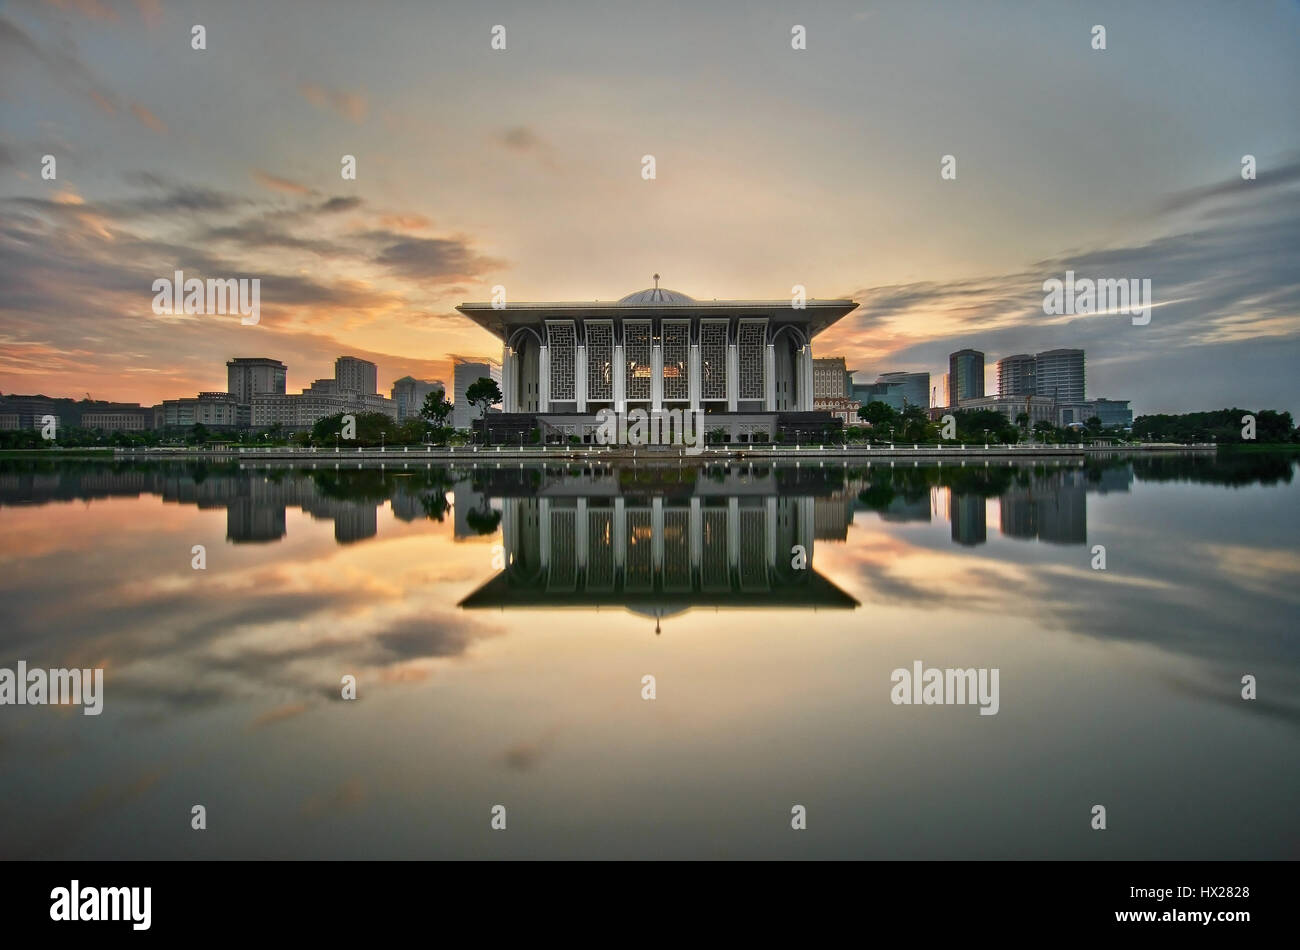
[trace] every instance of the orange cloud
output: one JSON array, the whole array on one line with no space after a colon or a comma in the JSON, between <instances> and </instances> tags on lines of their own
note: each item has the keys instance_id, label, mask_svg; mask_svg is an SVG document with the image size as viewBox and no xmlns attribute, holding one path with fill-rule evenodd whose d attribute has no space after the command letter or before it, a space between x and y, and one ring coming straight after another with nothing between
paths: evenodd
<instances>
[{"instance_id":1,"label":"orange cloud","mask_svg":"<svg viewBox=\"0 0 1300 950\"><path fill-rule=\"evenodd\" d=\"M144 106L138 103L131 104L131 112L141 123L152 130L161 134L165 134L168 130L165 123Z\"/></svg>"},{"instance_id":2,"label":"orange cloud","mask_svg":"<svg viewBox=\"0 0 1300 950\"><path fill-rule=\"evenodd\" d=\"M299 183L261 171L255 171L253 175L254 179L264 186L272 190L301 195L309 195L313 193L311 189Z\"/></svg>"}]
</instances>

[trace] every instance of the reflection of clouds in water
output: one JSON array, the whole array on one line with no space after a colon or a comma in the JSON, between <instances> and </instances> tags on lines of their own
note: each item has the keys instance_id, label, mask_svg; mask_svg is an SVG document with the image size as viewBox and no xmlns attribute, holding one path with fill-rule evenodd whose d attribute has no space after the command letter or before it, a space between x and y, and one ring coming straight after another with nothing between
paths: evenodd
<instances>
[{"instance_id":1,"label":"reflection of clouds in water","mask_svg":"<svg viewBox=\"0 0 1300 950\"><path fill-rule=\"evenodd\" d=\"M1295 602L1300 594L1300 554L1283 548L1251 543L1207 543L1199 540L1231 510L1236 535L1242 535L1241 525L1257 525L1260 532L1276 531L1276 495L1263 492L1235 500L1221 493L1196 496L1196 520L1189 521L1185 506L1147 512L1139 530L1126 521L1107 531L1109 570L1091 571L1089 548L1070 549L1005 539L1016 545L959 549L932 535L881 535L882 522L858 519L847 545L831 557L854 577L847 587L865 604L960 610L1021 618L1047 629L1068 631L1101 640L1144 645L1206 663L1209 687L1183 681L1179 688L1214 699L1222 683L1237 683L1241 672L1268 670L1281 681L1272 706L1260 712L1300 723L1300 710L1276 699L1300 695L1300 641L1293 635Z\"/></svg>"},{"instance_id":2,"label":"reflection of clouds in water","mask_svg":"<svg viewBox=\"0 0 1300 950\"><path fill-rule=\"evenodd\" d=\"M366 801L366 789L360 778L351 778L335 788L328 791L308 796L300 807L303 817L312 820L322 819L336 813L356 809Z\"/></svg>"}]
</instances>

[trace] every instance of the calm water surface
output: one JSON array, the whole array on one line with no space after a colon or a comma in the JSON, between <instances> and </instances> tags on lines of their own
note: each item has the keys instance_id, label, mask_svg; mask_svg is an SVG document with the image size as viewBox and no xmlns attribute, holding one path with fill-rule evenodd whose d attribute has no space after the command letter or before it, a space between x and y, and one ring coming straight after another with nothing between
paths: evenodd
<instances>
[{"instance_id":1,"label":"calm water surface","mask_svg":"<svg viewBox=\"0 0 1300 950\"><path fill-rule=\"evenodd\" d=\"M0 462L0 666L104 667L105 712L90 718L74 707L0 706L0 858L866 857L877 858L1293 858L1300 855L1300 493L1290 458L1164 456L1040 465L597 467L245 468L184 463ZM1000 712L982 717L975 706L893 705L890 672L920 660L927 666L1000 669ZM1092 805L1107 806L1108 830L1090 830ZM207 807L208 830L190 830L192 805ZM807 831L790 830L792 805L807 807ZM490 829L490 808L506 805L507 831ZM1259 699L1242 701L1240 680L1257 676ZM340 699L342 676L357 677L358 699ZM642 676L656 677L657 699L642 700ZM192 569L193 545L205 545L207 570ZM1092 570L1094 545L1105 545L1107 570ZM791 567L796 545L810 554L806 570Z\"/></svg>"}]
</instances>

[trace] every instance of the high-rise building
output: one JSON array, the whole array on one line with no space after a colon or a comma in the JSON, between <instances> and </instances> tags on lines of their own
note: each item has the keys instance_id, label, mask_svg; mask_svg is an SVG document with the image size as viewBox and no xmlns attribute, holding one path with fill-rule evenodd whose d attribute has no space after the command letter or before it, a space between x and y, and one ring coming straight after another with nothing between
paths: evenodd
<instances>
[{"instance_id":1,"label":"high-rise building","mask_svg":"<svg viewBox=\"0 0 1300 950\"><path fill-rule=\"evenodd\" d=\"M1133 413L1128 400L1116 400L1099 398L1094 401L1095 415L1101 419L1103 427L1110 428L1114 427L1131 428L1133 421Z\"/></svg>"},{"instance_id":2,"label":"high-rise building","mask_svg":"<svg viewBox=\"0 0 1300 950\"><path fill-rule=\"evenodd\" d=\"M949 399L948 405L958 405L962 399L979 398L985 396L984 375L984 353L971 349L964 349L950 354L948 379Z\"/></svg>"},{"instance_id":3,"label":"high-rise building","mask_svg":"<svg viewBox=\"0 0 1300 950\"><path fill-rule=\"evenodd\" d=\"M459 429L469 429L483 414L481 409L470 405L466 397L466 392L470 386L480 378L490 378L500 386L502 378L501 364L491 360L469 360L462 358L454 358L454 406L452 416L452 427Z\"/></svg>"},{"instance_id":4,"label":"high-rise building","mask_svg":"<svg viewBox=\"0 0 1300 950\"><path fill-rule=\"evenodd\" d=\"M336 375L334 379L317 379L300 394L262 393L254 396L249 415L250 424L258 430L278 426L288 430L306 430L322 419L341 413L381 413L397 420L397 409L394 401L376 393L377 370L374 363L352 357L339 357L335 364Z\"/></svg>"},{"instance_id":5,"label":"high-rise building","mask_svg":"<svg viewBox=\"0 0 1300 950\"><path fill-rule=\"evenodd\" d=\"M930 374L926 372L917 373L901 372L888 372L877 377L876 386L884 385L889 388L884 400L900 411L908 406L918 406L926 410L930 405Z\"/></svg>"},{"instance_id":6,"label":"high-rise building","mask_svg":"<svg viewBox=\"0 0 1300 950\"><path fill-rule=\"evenodd\" d=\"M411 418L418 417L428 394L435 391L446 391L445 384L440 380L423 381L415 379L408 375L397 380L392 384L391 397L397 408L397 417L399 422Z\"/></svg>"},{"instance_id":7,"label":"high-rise building","mask_svg":"<svg viewBox=\"0 0 1300 950\"><path fill-rule=\"evenodd\" d=\"M335 365L335 381L338 389L355 391L365 395L377 395L377 366L372 362L353 357L344 356L337 359Z\"/></svg>"},{"instance_id":8,"label":"high-rise building","mask_svg":"<svg viewBox=\"0 0 1300 950\"><path fill-rule=\"evenodd\" d=\"M251 405L253 395L262 394L286 394L287 366L279 360L264 358L233 358L227 362L228 385L227 392L234 397L238 405Z\"/></svg>"},{"instance_id":9,"label":"high-rise building","mask_svg":"<svg viewBox=\"0 0 1300 950\"><path fill-rule=\"evenodd\" d=\"M1001 358L997 363L999 396L1020 396L1036 394L1036 358L1029 354L1019 354Z\"/></svg>"},{"instance_id":10,"label":"high-rise building","mask_svg":"<svg viewBox=\"0 0 1300 950\"><path fill-rule=\"evenodd\" d=\"M844 357L813 358L813 392L814 400L823 399L840 399L848 397L850 393L850 380Z\"/></svg>"},{"instance_id":11,"label":"high-rise building","mask_svg":"<svg viewBox=\"0 0 1300 950\"><path fill-rule=\"evenodd\" d=\"M1085 358L1083 349L1057 349L1038 353L1035 358L1035 395L1048 397L1060 402L1082 403L1085 399Z\"/></svg>"}]
</instances>

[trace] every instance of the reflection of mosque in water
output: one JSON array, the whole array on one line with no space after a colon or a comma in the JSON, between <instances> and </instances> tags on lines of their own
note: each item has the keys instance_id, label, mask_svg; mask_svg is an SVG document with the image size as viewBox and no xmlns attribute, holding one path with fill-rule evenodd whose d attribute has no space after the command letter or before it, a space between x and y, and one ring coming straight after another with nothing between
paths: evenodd
<instances>
[{"instance_id":1,"label":"reflection of mosque in water","mask_svg":"<svg viewBox=\"0 0 1300 950\"><path fill-rule=\"evenodd\" d=\"M502 534L506 567L461 602L461 607L562 606L620 605L661 617L695 607L855 607L858 602L812 569L815 506L812 497L779 497L773 494L713 495L706 490L686 497L603 495L503 498ZM807 563L796 566L796 545L806 551Z\"/></svg>"}]
</instances>

